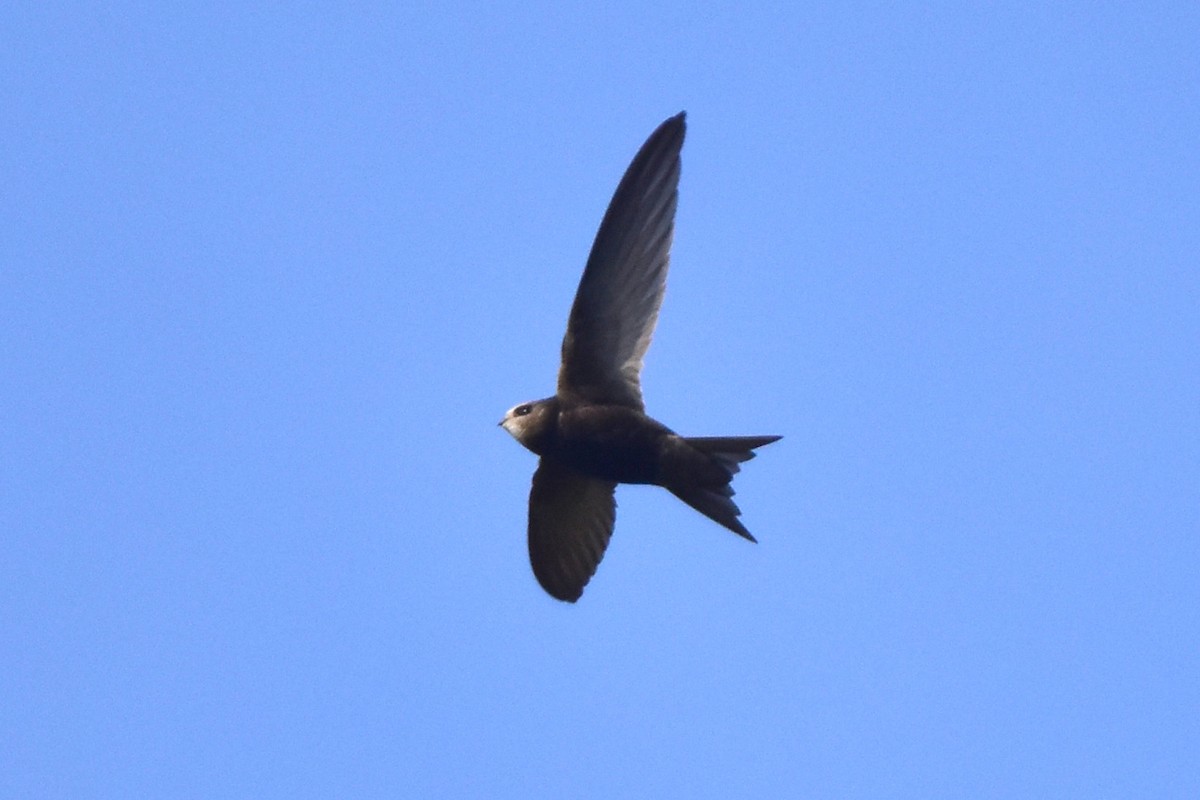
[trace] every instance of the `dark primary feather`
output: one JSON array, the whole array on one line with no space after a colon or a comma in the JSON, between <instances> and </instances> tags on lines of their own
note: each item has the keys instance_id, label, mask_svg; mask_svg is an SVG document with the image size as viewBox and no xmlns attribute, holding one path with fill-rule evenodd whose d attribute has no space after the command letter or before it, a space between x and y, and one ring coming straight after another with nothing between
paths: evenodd
<instances>
[{"instance_id":1,"label":"dark primary feather","mask_svg":"<svg viewBox=\"0 0 1200 800\"><path fill-rule=\"evenodd\" d=\"M661 123L638 152L616 190L595 239L572 308L562 347L562 361L558 382L558 395L563 398L623 405L643 410L640 382L642 362L652 336L665 289L680 173L680 154L686 129L683 112Z\"/></svg>"},{"instance_id":2,"label":"dark primary feather","mask_svg":"<svg viewBox=\"0 0 1200 800\"><path fill-rule=\"evenodd\" d=\"M594 573L603 556L612 534L615 518L615 483L586 477L548 458L542 458L533 477L529 503L528 547L533 573L545 591L559 600L575 602Z\"/></svg>"}]
</instances>

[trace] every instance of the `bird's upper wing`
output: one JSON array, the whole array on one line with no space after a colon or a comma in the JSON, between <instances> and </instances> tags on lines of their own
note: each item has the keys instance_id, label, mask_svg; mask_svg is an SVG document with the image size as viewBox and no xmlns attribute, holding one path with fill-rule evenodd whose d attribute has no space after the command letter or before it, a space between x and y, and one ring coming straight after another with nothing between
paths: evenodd
<instances>
[{"instance_id":1,"label":"bird's upper wing","mask_svg":"<svg viewBox=\"0 0 1200 800\"><path fill-rule=\"evenodd\" d=\"M572 308L562 348L562 361L558 381L558 396L600 403L615 403L643 410L640 382L642 362L652 336L665 289L680 174L680 153L685 133L685 116L682 112L661 124L642 146L623 177L611 201L595 239Z\"/></svg>"},{"instance_id":2,"label":"bird's upper wing","mask_svg":"<svg viewBox=\"0 0 1200 800\"><path fill-rule=\"evenodd\" d=\"M559 600L573 602L578 599L602 558L612 533L615 517L615 483L586 477L552 460L542 458L533 477L529 506L528 546L532 568L537 580L548 593Z\"/></svg>"}]
</instances>

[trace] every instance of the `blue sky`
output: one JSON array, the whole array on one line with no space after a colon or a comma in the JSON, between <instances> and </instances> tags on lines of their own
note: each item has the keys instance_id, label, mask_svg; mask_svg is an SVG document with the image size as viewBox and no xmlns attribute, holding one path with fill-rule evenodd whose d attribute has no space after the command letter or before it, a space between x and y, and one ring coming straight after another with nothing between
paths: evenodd
<instances>
[{"instance_id":1,"label":"blue sky","mask_svg":"<svg viewBox=\"0 0 1200 800\"><path fill-rule=\"evenodd\" d=\"M0 11L0 668L0 793L7 797L1195 797L1200 794L1200 269L1200 14L1193 3L864 6L637 4L356 4L335 10L230 4L17 4ZM736 481L752 546L653 488L623 487L609 555L578 606L555 603L535 585L525 557L526 496L535 460L495 425L507 407L551 392L566 314L596 226L628 160L660 120L689 111L672 276L642 381L650 412L685 435L784 433Z\"/></svg>"}]
</instances>

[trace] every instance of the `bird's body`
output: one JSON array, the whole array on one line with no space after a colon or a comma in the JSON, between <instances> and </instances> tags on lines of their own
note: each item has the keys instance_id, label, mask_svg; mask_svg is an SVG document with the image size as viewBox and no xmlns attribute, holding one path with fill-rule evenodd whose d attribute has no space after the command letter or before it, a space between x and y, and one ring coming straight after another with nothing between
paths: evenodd
<instances>
[{"instance_id":1,"label":"bird's body","mask_svg":"<svg viewBox=\"0 0 1200 800\"><path fill-rule=\"evenodd\" d=\"M536 578L551 596L571 602L577 600L603 555L615 521L614 489L617 483L660 485L716 522L754 542L740 520L730 483L740 464L754 456L753 450L781 437L682 437L644 413L640 384L642 360L651 338L664 292L677 196L685 115L680 114L664 122L643 145L621 181L598 232L573 305L563 345L558 391L551 397L514 406L500 424L522 444L541 457L530 494L529 553Z\"/></svg>"},{"instance_id":2,"label":"bird's body","mask_svg":"<svg viewBox=\"0 0 1200 800\"><path fill-rule=\"evenodd\" d=\"M586 475L620 483L641 484L661 483L660 453L665 440L674 434L668 428L640 412L627 406L594 404L565 404L556 397L537 401L538 426L528 441L517 435L519 441L539 456L551 458Z\"/></svg>"}]
</instances>

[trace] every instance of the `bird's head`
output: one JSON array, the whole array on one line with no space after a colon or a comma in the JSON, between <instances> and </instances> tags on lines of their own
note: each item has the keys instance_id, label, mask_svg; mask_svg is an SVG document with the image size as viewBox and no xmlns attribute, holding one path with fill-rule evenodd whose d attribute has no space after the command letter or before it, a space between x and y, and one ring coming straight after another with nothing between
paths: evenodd
<instances>
[{"instance_id":1,"label":"bird's head","mask_svg":"<svg viewBox=\"0 0 1200 800\"><path fill-rule=\"evenodd\" d=\"M519 404L508 410L499 424L519 442L535 453L541 455L549 439L553 436L556 425L556 397Z\"/></svg>"}]
</instances>

